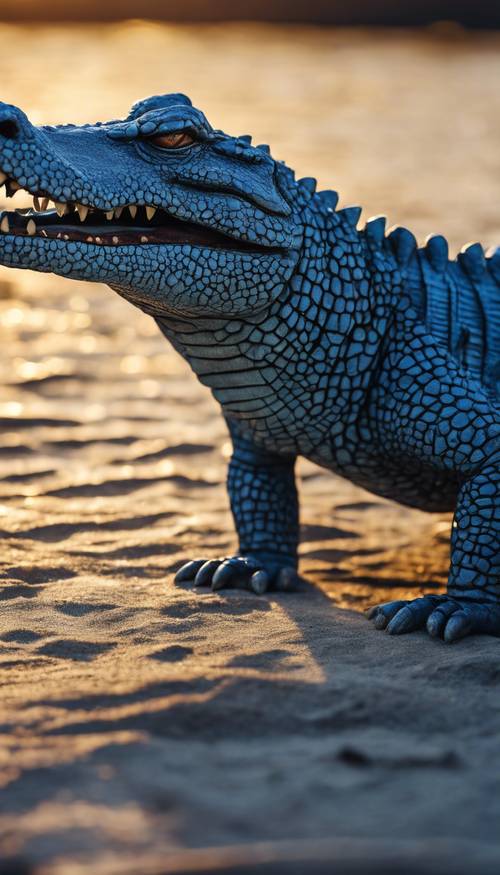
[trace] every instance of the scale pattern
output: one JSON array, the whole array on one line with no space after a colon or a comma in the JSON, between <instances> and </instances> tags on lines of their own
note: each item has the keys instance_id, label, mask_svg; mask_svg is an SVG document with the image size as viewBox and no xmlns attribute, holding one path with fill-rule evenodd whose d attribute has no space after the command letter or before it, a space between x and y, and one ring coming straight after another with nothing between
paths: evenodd
<instances>
[{"instance_id":1,"label":"scale pattern","mask_svg":"<svg viewBox=\"0 0 500 875\"><path fill-rule=\"evenodd\" d=\"M83 127L34 128L19 109L0 104L0 170L32 191L43 188L62 201L82 201L102 210L131 203L155 206L170 216L225 235L227 247L194 241L117 245L76 240L51 240L9 232L0 234L0 260L7 265L57 273L73 278L104 282L156 319L162 331L220 403L234 444L227 485L240 543L237 554L219 559L194 559L177 572L177 580L213 587L246 586L261 594L270 588L293 589L300 585L297 569L299 515L293 463L300 454L380 495L426 510L454 510L448 593L375 606L370 615L376 627L395 635L426 627L430 635L452 641L474 632L500 635L500 251L486 257L478 243L468 246L452 261L444 238L436 234L420 249L410 231L400 227L386 233L385 217L375 217L359 230L360 208L338 209L336 192L317 192L314 179L296 180L292 170L272 158L268 146L253 146L248 136L234 138L214 129L184 95L162 95L136 103L127 119ZM176 152L151 148L150 136L189 130L194 143Z\"/></svg>"}]
</instances>

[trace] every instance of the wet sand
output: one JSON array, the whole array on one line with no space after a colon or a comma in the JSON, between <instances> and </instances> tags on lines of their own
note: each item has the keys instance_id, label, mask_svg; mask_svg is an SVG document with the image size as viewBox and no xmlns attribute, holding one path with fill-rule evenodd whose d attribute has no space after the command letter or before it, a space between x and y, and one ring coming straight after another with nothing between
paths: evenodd
<instances>
[{"instance_id":1,"label":"wet sand","mask_svg":"<svg viewBox=\"0 0 500 875\"><path fill-rule=\"evenodd\" d=\"M190 556L225 554L236 546L224 485L229 443L217 406L159 334L153 322L104 287L2 268L0 275L1 372L0 527L2 531L0 653L2 687L0 823L1 875L60 875L179 872L496 873L500 862L498 749L500 660L498 639L470 639L450 648L421 634L393 639L374 630L361 613L372 602L440 589L446 581L450 517L417 513L378 499L303 461L300 465L302 509L302 569L312 583L311 592L260 598L248 593L199 594L173 585L173 572ZM500 37L451 31L374 33L274 27L169 27L135 22L109 28L35 29L0 26L2 98L21 105L35 122L89 121L117 117L147 93L187 91L217 127L272 143L274 154L341 193L342 204L363 202L365 217L386 211L390 222L408 224L422 240L428 232L446 232L455 249L470 239L500 243Z\"/></svg>"}]
</instances>

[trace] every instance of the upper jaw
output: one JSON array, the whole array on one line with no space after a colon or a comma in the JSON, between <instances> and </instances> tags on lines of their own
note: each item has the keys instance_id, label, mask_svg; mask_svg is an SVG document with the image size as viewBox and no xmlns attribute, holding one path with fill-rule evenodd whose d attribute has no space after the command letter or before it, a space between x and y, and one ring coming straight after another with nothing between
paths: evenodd
<instances>
[{"instance_id":1,"label":"upper jaw","mask_svg":"<svg viewBox=\"0 0 500 875\"><path fill-rule=\"evenodd\" d=\"M32 198L32 208L3 213L0 217L0 234L14 234L18 236L38 236L106 245L135 245L177 243L190 243L221 248L251 248L261 251L289 249L290 235L286 233L288 222L257 211L258 219L267 226L265 235L254 233L256 208L247 202L224 194L211 196L226 209L214 210L209 223L197 218L206 207L206 202L197 208L197 202L204 194L193 190L181 192L179 186L165 184L161 205L130 200L124 197L121 203L116 203L117 197L107 198L102 194L89 198L87 185L85 195L79 199L77 190L73 196L54 197L46 186L23 186L17 180L0 169L0 186L5 184L7 196L12 197L23 188ZM238 213L247 213L246 222L227 220L227 203L234 209Z\"/></svg>"},{"instance_id":2,"label":"upper jaw","mask_svg":"<svg viewBox=\"0 0 500 875\"><path fill-rule=\"evenodd\" d=\"M202 247L249 250L260 252L269 251L268 247L222 233L218 229L186 220L178 220L174 214L153 205L126 203L105 210L76 201L53 201L43 190L36 194L31 193L33 203L31 208L0 213L0 238L5 235L54 239L107 246L185 244ZM22 189L19 183L0 171L0 184L5 184L8 197L12 197ZM49 208L52 200L54 208Z\"/></svg>"},{"instance_id":3,"label":"upper jaw","mask_svg":"<svg viewBox=\"0 0 500 875\"><path fill-rule=\"evenodd\" d=\"M2 213L0 224L0 232L4 234L14 234L18 236L37 236L68 240L72 239L96 243L106 242L116 244L129 242L133 227L145 232L139 235L139 242L146 243L147 231L157 212L157 207L150 205L146 206L130 203L125 204L106 210L75 200L70 201L56 200L44 191L33 193L24 189L32 198L32 207ZM0 186L5 185L7 197L12 197L23 188L16 180L8 177L4 172L0 170ZM116 232L119 227L124 228L121 241L117 236Z\"/></svg>"}]
</instances>

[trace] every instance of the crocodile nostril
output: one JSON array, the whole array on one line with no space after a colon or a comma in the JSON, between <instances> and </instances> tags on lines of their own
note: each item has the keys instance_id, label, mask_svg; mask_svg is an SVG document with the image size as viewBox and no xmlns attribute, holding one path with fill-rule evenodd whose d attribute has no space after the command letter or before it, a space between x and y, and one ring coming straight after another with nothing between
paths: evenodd
<instances>
[{"instance_id":1,"label":"crocodile nostril","mask_svg":"<svg viewBox=\"0 0 500 875\"><path fill-rule=\"evenodd\" d=\"M11 118L7 118L0 121L0 136L11 139L16 138L20 131L20 127L17 122L17 121Z\"/></svg>"}]
</instances>

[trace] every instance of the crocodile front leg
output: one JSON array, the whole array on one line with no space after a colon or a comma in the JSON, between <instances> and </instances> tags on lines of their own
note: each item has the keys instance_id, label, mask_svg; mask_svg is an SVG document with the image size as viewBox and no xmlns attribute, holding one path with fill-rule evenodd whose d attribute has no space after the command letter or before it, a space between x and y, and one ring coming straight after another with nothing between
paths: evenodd
<instances>
[{"instance_id":1,"label":"crocodile front leg","mask_svg":"<svg viewBox=\"0 0 500 875\"><path fill-rule=\"evenodd\" d=\"M278 456L258 447L242 434L237 422L227 420L233 444L233 452L229 467L227 484L232 511L239 539L239 554L229 557L208 560L201 558L188 562L176 573L175 582L191 581L197 586L208 586L215 590L225 587L246 587L261 595L269 588L292 589L297 585L298 501L294 475L295 457Z\"/></svg>"}]
</instances>

